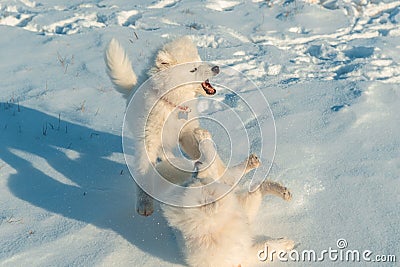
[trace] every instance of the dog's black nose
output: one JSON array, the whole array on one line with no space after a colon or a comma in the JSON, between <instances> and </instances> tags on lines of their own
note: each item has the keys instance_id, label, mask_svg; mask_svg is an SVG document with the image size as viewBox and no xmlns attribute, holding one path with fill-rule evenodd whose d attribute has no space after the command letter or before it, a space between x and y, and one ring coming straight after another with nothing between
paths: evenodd
<instances>
[{"instance_id":1,"label":"dog's black nose","mask_svg":"<svg viewBox=\"0 0 400 267\"><path fill-rule=\"evenodd\" d=\"M215 72L213 73L218 74L220 71L219 66L215 66L211 68L212 72Z\"/></svg>"}]
</instances>

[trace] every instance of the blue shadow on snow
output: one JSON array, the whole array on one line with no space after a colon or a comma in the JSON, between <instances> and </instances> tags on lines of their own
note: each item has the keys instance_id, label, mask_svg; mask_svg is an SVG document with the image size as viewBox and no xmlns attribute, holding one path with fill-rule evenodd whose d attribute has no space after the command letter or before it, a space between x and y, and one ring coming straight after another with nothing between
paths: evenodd
<instances>
[{"instance_id":1,"label":"blue shadow on snow","mask_svg":"<svg viewBox=\"0 0 400 267\"><path fill-rule=\"evenodd\" d=\"M105 229L111 229L135 246L148 253L172 263L179 263L183 262L178 250L173 233L159 211L147 218L137 215L134 208L135 190L134 181L130 176L125 165L109 159L113 153L122 153L121 137L110 133L96 131L90 128L61 120L57 117L52 116L36 110L11 103L0 103L0 158L17 171L8 177L8 186L11 192L18 198L35 206L60 215ZM44 171L33 164L36 156L45 160L51 167ZM74 157L68 156L66 151L73 151ZM47 233L36 232L35 234L46 236Z\"/></svg>"}]
</instances>

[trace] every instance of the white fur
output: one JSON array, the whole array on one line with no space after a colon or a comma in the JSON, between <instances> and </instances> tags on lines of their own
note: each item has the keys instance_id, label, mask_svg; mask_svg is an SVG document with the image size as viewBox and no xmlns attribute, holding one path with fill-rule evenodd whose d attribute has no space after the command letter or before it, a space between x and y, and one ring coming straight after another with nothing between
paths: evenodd
<instances>
[{"instance_id":1,"label":"white fur","mask_svg":"<svg viewBox=\"0 0 400 267\"><path fill-rule=\"evenodd\" d=\"M179 231L179 236L186 261L192 267L212 267L253 266L260 262L258 258L258 251L263 250L266 244L269 248L278 251L283 250L288 251L294 247L294 242L286 239L272 240L255 240L255 236L251 231L250 225L256 216L262 201L262 197L267 194L277 194L287 201L291 197L286 188L275 182L265 181L256 192L250 193L244 188L236 189L217 201L196 208L182 208L163 205L164 215L171 226ZM221 179L212 187L204 187L198 191L192 191L182 196L183 203L203 203L207 200L214 200L229 189L232 181L239 177L227 177ZM252 155L241 164L227 170L227 176L242 175L254 168L258 167L260 162L256 156ZM218 172L214 170L199 171L198 178L190 186L201 186L214 177L207 177L207 174ZM211 159L216 152L213 146L199 146L204 159ZM172 174L171 165L163 164L157 166L159 172ZM180 177L188 174L177 171L175 181L188 179ZM212 161L208 169L218 169L219 165ZM238 172L239 168L243 171ZM211 162L202 162L206 164Z\"/></svg>"},{"instance_id":2,"label":"white fur","mask_svg":"<svg viewBox=\"0 0 400 267\"><path fill-rule=\"evenodd\" d=\"M131 63L124 50L116 39L112 39L110 42L105 54L105 61L107 65L107 72L116 89L125 95L135 86L137 82L137 78L132 68Z\"/></svg>"},{"instance_id":3,"label":"white fur","mask_svg":"<svg viewBox=\"0 0 400 267\"><path fill-rule=\"evenodd\" d=\"M178 208L167 206L163 207L164 214L170 225L180 231L183 245L183 250L187 263L191 266L213 266L217 267L232 266L237 266L244 263L246 257L256 257L256 254L251 255L252 240L252 236L246 215L240 207L240 203L234 193L230 193L222 199L211 204L194 208ZM204 191L200 195L185 195L184 198L194 198L201 201L206 198L213 197L214 191ZM202 184L198 182L192 186L198 186Z\"/></svg>"},{"instance_id":4,"label":"white fur","mask_svg":"<svg viewBox=\"0 0 400 267\"><path fill-rule=\"evenodd\" d=\"M292 240L284 239L278 239L276 240L265 238L255 240L256 235L252 231L251 225L255 218L261 205L264 193L260 190L253 193L248 192L242 188L229 193L221 199L208 205L192 208L182 208L163 205L162 208L165 216L170 226L178 230L179 243L181 244L185 259L189 266L196 267L228 267L235 266L250 267L261 263L258 258L258 252L268 246L269 250L282 251L287 251L292 250L295 244ZM206 189L197 195L193 194L183 196L184 200L190 198L190 202L196 201L201 202L208 198L215 198L219 190L226 190L225 184L217 184L217 186L211 189ZM197 181L191 186L201 186L203 182Z\"/></svg>"},{"instance_id":5,"label":"white fur","mask_svg":"<svg viewBox=\"0 0 400 267\"><path fill-rule=\"evenodd\" d=\"M217 74L210 69L214 66L201 62L196 47L188 37L183 37L165 45L158 53L155 62L155 66L150 70L150 74L155 75L150 81L145 97L145 110L136 110L140 113L134 116L143 117L142 123L135 128L145 130L138 134L136 142L136 168L143 177L148 176L150 166L155 165L158 159L165 160L165 156L171 156L173 151L178 145L178 140L183 151L193 159L197 159L200 155L197 142L193 139L193 129L199 127L199 122L195 119L197 116L195 99L200 95L206 95L200 83ZM127 95L136 83L136 76L133 71L129 60L124 50L114 38L106 49L105 59L109 75L116 88ZM139 203L138 212L143 215L150 215L153 211L152 203L143 192L139 192L139 200L143 205ZM179 106L183 105L190 100L188 118L192 122L185 124L187 121L178 118ZM200 81L197 83L185 84L192 81ZM184 84L175 88L173 84ZM163 136L163 132L168 134Z\"/></svg>"}]
</instances>

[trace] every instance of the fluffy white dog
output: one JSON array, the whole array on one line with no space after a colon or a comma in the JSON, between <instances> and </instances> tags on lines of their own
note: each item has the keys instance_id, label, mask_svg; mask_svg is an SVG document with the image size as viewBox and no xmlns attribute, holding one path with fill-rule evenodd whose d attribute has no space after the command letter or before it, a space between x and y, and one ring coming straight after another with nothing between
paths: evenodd
<instances>
[{"instance_id":1,"label":"fluffy white dog","mask_svg":"<svg viewBox=\"0 0 400 267\"><path fill-rule=\"evenodd\" d=\"M218 200L221 192L227 192L237 178L250 170L259 166L260 162L255 155L250 155L243 163L227 170L226 174L211 187L205 187L195 192L191 191L181 197L183 203L203 203L215 200L210 204L192 208L175 207L162 205L164 215L171 226L179 231L179 235L186 261L190 266L203 267L224 267L253 266L260 262L258 256L267 245L270 250L281 251L290 251L294 246L294 242L286 239L266 240L255 240L255 236L251 231L250 225L256 216L262 202L263 195L271 194L276 195L286 200L291 200L291 195L287 188L275 182L269 181L264 181L257 191L249 193L244 187L236 188ZM219 172L219 165L214 162L205 162L209 159L213 159L216 152L213 145L204 144L199 147L202 154L203 164L208 164L207 170L199 172L197 176L189 186L195 187L202 186L214 179L209 174ZM165 177L170 177L175 181L179 180L184 181L188 179L182 171L172 169L170 165L164 163L157 166L160 173L170 173ZM196 140L200 143L206 139L211 139L211 135L205 129L197 129L194 131Z\"/></svg>"},{"instance_id":2,"label":"fluffy white dog","mask_svg":"<svg viewBox=\"0 0 400 267\"><path fill-rule=\"evenodd\" d=\"M143 117L143 122L138 128L142 131L137 138L137 152L135 156L137 164L136 168L143 177L148 177L149 169L157 163L172 155L172 151L178 146L192 159L198 159L200 155L198 144L193 136L193 129L199 127L199 123L196 119L196 103L192 100L201 95L208 96L213 95L217 92L210 83L208 79L219 73L219 67L209 65L201 61L196 47L187 36L165 45L157 54L154 67L148 72L156 78L150 80L150 87L143 100L145 104L144 110L138 110L137 116ZM105 58L108 74L117 90L124 93L126 98L138 82L130 61L121 45L114 38L109 44L105 54ZM153 199L138 187L136 208L139 214L147 216L153 213ZM183 113L186 118L179 117Z\"/></svg>"}]
</instances>

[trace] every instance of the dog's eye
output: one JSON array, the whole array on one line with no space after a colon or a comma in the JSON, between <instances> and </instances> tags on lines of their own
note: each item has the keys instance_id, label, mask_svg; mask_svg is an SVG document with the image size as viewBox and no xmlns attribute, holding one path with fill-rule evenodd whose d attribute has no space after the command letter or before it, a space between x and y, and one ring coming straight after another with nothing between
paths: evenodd
<instances>
[{"instance_id":1,"label":"dog's eye","mask_svg":"<svg viewBox=\"0 0 400 267\"><path fill-rule=\"evenodd\" d=\"M196 69L198 68L194 68L194 69L189 72L193 72L192 73L198 70Z\"/></svg>"}]
</instances>

